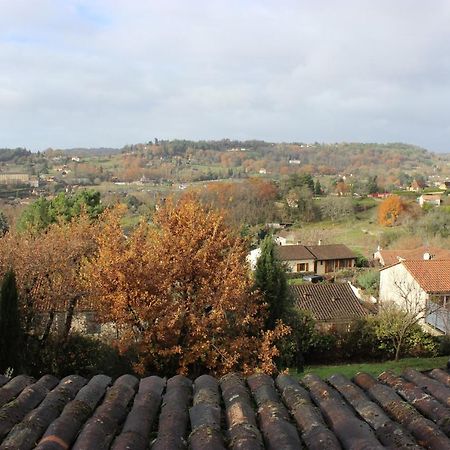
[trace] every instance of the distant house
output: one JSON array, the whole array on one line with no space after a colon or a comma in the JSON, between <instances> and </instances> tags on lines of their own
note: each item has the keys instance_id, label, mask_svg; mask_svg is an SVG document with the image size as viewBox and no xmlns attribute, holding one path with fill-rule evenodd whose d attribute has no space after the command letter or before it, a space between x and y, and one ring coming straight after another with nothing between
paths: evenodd
<instances>
[{"instance_id":1,"label":"distant house","mask_svg":"<svg viewBox=\"0 0 450 450\"><path fill-rule=\"evenodd\" d=\"M284 245L277 247L276 252L277 258L285 263L291 272L313 272L317 274L322 275L340 270L346 268L351 268L355 266L356 256L348 247L342 244L330 244L326 245L315 245L311 246L297 245Z\"/></svg>"},{"instance_id":2,"label":"distant house","mask_svg":"<svg viewBox=\"0 0 450 450\"><path fill-rule=\"evenodd\" d=\"M306 246L302 245L283 245L276 248L276 257L281 261L285 263L289 272L302 273L315 272L315 256L310 252Z\"/></svg>"},{"instance_id":3,"label":"distant house","mask_svg":"<svg viewBox=\"0 0 450 450\"><path fill-rule=\"evenodd\" d=\"M389 266L405 260L435 259L450 259L450 250L443 249L436 247L423 246L413 249L384 250L380 248L373 255L375 261L379 263L382 266Z\"/></svg>"},{"instance_id":4,"label":"distant house","mask_svg":"<svg viewBox=\"0 0 450 450\"><path fill-rule=\"evenodd\" d=\"M444 260L431 259L427 260L405 260L384 268L380 272L380 305L391 301L401 308L420 316L419 323L425 327L430 326L439 333L450 334L450 259Z\"/></svg>"},{"instance_id":5,"label":"distant house","mask_svg":"<svg viewBox=\"0 0 450 450\"><path fill-rule=\"evenodd\" d=\"M439 188L445 190L449 190L450 188L450 181L444 181L439 184Z\"/></svg>"},{"instance_id":6,"label":"distant house","mask_svg":"<svg viewBox=\"0 0 450 450\"><path fill-rule=\"evenodd\" d=\"M418 200L420 207L422 207L426 204L428 204L434 206L440 206L442 202L442 199L440 194L422 194L418 199Z\"/></svg>"},{"instance_id":7,"label":"distant house","mask_svg":"<svg viewBox=\"0 0 450 450\"><path fill-rule=\"evenodd\" d=\"M321 275L328 273L333 272L347 268L355 267L356 261L356 254L344 244L328 244L326 245L316 245L307 247L310 252L314 255L316 260L315 263L314 272Z\"/></svg>"},{"instance_id":8,"label":"distant house","mask_svg":"<svg viewBox=\"0 0 450 450\"><path fill-rule=\"evenodd\" d=\"M364 304L355 294L349 283L329 283L325 284L308 284L289 286L289 290L295 301L297 307L310 312L316 321L316 327L323 331L328 331L332 328L347 330L354 320L363 318L370 314L370 310Z\"/></svg>"},{"instance_id":9,"label":"distant house","mask_svg":"<svg viewBox=\"0 0 450 450\"><path fill-rule=\"evenodd\" d=\"M426 185L422 180L420 180L414 179L408 189L409 191L418 192L427 186Z\"/></svg>"}]
</instances>

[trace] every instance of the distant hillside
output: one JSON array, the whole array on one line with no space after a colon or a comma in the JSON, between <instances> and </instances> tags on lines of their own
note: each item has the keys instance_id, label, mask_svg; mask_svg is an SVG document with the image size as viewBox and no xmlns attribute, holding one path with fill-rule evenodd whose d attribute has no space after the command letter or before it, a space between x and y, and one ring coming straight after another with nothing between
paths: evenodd
<instances>
[{"instance_id":1,"label":"distant hillside","mask_svg":"<svg viewBox=\"0 0 450 450\"><path fill-rule=\"evenodd\" d=\"M119 154L123 150L116 148L109 148L105 147L93 148L85 148L82 147L78 148L63 149L62 151L69 156L101 156Z\"/></svg>"}]
</instances>

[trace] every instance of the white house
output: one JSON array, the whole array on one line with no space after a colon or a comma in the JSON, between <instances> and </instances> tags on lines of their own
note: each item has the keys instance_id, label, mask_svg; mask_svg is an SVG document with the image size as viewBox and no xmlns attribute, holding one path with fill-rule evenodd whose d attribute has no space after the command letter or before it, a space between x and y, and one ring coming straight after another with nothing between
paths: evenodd
<instances>
[{"instance_id":1,"label":"white house","mask_svg":"<svg viewBox=\"0 0 450 450\"><path fill-rule=\"evenodd\" d=\"M442 203L442 199L440 194L422 194L418 199L418 200L420 207L422 207L426 204L439 207Z\"/></svg>"},{"instance_id":2,"label":"white house","mask_svg":"<svg viewBox=\"0 0 450 450\"><path fill-rule=\"evenodd\" d=\"M380 270L380 306L389 302L393 302L401 308L419 316L419 323L425 326L429 325L441 334L450 334L450 260L427 259L429 260L404 260Z\"/></svg>"}]
</instances>

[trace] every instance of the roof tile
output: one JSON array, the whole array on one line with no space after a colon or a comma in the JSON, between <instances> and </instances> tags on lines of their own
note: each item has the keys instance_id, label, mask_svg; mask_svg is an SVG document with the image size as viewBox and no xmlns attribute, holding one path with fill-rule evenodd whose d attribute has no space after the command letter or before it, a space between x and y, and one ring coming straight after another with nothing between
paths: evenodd
<instances>
[{"instance_id":1,"label":"roof tile","mask_svg":"<svg viewBox=\"0 0 450 450\"><path fill-rule=\"evenodd\" d=\"M366 373L356 375L353 382L341 375L332 375L326 382L313 375L304 376L302 385L294 378L284 374L278 376L275 381L265 374L255 374L246 379L238 374L229 374L219 380L205 374L193 381L179 375L167 380L154 376L142 379L137 393L138 380L132 375L121 376L109 390L110 377L96 375L84 386L85 380L76 375L60 380L47 375L35 383L28 377L17 377L5 384L8 400L0 410L0 450L30 448L30 442L40 440L38 450L60 450L64 448L107 449L145 449L150 448L208 450L223 449L248 450L299 448L336 450L342 448L350 449L405 448L417 450L422 447L439 450L450 449L448 424L450 420L447 404L450 379L448 371L436 369L428 373L406 370L402 377L384 373L378 381ZM157 439L152 444L151 437L157 427Z\"/></svg>"},{"instance_id":2,"label":"roof tile","mask_svg":"<svg viewBox=\"0 0 450 450\"><path fill-rule=\"evenodd\" d=\"M450 259L446 260L408 260L401 262L404 265L414 278L425 291L429 293L446 293L450 292Z\"/></svg>"},{"instance_id":3,"label":"roof tile","mask_svg":"<svg viewBox=\"0 0 450 450\"><path fill-rule=\"evenodd\" d=\"M305 310L309 310L317 321L326 321L349 320L364 317L368 315L368 311L354 293L348 283L326 283L322 284L306 284L289 286L289 290L294 297L299 308Z\"/></svg>"}]
</instances>

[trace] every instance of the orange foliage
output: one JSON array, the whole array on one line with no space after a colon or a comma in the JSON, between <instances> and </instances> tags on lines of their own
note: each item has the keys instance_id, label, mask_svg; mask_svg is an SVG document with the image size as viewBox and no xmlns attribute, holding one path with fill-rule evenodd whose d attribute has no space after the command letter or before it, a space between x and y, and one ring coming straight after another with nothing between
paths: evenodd
<instances>
[{"instance_id":1,"label":"orange foliage","mask_svg":"<svg viewBox=\"0 0 450 450\"><path fill-rule=\"evenodd\" d=\"M52 224L41 234L26 233L22 234L12 231L0 239L0 277L9 268L13 268L16 276L20 297L19 305L24 322L26 332L30 331L37 313L47 313L52 323L54 313L60 311L72 313L83 296L83 290L79 278L81 260L93 253L95 246L96 225L92 224L87 215L83 215L70 223ZM67 323L69 333L70 323Z\"/></svg>"},{"instance_id":2,"label":"orange foliage","mask_svg":"<svg viewBox=\"0 0 450 450\"><path fill-rule=\"evenodd\" d=\"M379 205L378 212L378 220L381 225L386 226L392 226L396 224L402 212L406 211L406 206L403 200L397 195L392 195L387 198Z\"/></svg>"},{"instance_id":3,"label":"orange foliage","mask_svg":"<svg viewBox=\"0 0 450 450\"><path fill-rule=\"evenodd\" d=\"M271 373L275 368L273 358L278 354L274 342L290 330L280 323L275 331L261 333L264 321L265 308L259 295L253 292L246 262L246 246L224 223L223 217L216 212L206 209L191 196L185 196L177 205L170 201L155 214L153 227L143 222L127 239L123 234L117 217L107 223L103 233L98 236L98 251L93 259L85 264L85 280L98 306L102 321L117 323L121 348L134 348L140 357L138 369L176 370L182 374L201 367L217 374L243 369L253 370L258 367Z\"/></svg>"}]
</instances>

